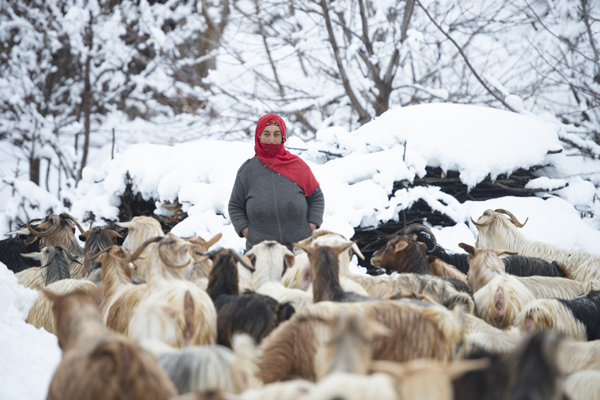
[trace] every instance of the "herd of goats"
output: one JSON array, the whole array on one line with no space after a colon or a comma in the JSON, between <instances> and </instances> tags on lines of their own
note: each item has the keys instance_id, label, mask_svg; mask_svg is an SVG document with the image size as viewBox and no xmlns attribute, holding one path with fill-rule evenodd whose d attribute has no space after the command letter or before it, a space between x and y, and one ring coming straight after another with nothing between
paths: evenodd
<instances>
[{"instance_id":1,"label":"herd of goats","mask_svg":"<svg viewBox=\"0 0 600 400\"><path fill-rule=\"evenodd\" d=\"M528 239L519 230L523 225L508 210L486 210L473 224L479 229L475 246L459 243L465 253L446 252L428 227L417 223L383 239L369 262L388 273L372 277L350 272L352 256L364 257L355 243L332 231L316 230L311 237L295 244L294 253L275 241L263 241L242 255L230 249L218 248L219 234L207 241L200 237L182 238L162 231L160 223L152 217L136 217L128 222L117 222L123 236L112 226L91 227L86 231L70 214L52 214L41 220L32 220L0 242L0 261L13 271L21 285L41 292L28 314L27 322L56 335L63 356L51 379L47 399L149 400L186 399L337 399L580 400L600 399L600 255L571 251Z\"/></svg>"}]
</instances>

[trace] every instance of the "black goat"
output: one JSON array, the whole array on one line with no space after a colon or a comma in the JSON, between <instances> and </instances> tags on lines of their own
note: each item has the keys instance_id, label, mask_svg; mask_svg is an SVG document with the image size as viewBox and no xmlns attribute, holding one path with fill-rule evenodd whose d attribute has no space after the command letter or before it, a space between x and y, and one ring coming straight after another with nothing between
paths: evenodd
<instances>
[{"instance_id":1,"label":"black goat","mask_svg":"<svg viewBox=\"0 0 600 400\"><path fill-rule=\"evenodd\" d=\"M489 400L512 400L543 399L554 400L565 399L561 389L562 375L557 365L557 353L559 338L555 333L538 333L524 338L520 346L511 353L503 354L494 354L481 350L471 353L467 358L471 359L486 358L490 359L490 365L482 370L469 372L453 381L454 398L464 400L484 399Z\"/></svg>"},{"instance_id":2,"label":"black goat","mask_svg":"<svg viewBox=\"0 0 600 400\"><path fill-rule=\"evenodd\" d=\"M224 249L216 252L207 253L213 262L213 266L210 273L207 291L214 303L217 313L217 343L231 348L232 337L236 333L248 333L257 344L282 322L288 320L295 312L294 308L288 303L281 304L271 297L248 291L240 294L237 267L237 261L242 259L231 250Z\"/></svg>"},{"instance_id":3,"label":"black goat","mask_svg":"<svg viewBox=\"0 0 600 400\"><path fill-rule=\"evenodd\" d=\"M41 265L39 260L21 256L25 253L33 253L40 252L39 241L35 240L31 241L27 240L27 236L19 235L18 236L5 239L0 241L0 262L5 264L8 268L10 270L16 273L32 267L38 267Z\"/></svg>"}]
</instances>

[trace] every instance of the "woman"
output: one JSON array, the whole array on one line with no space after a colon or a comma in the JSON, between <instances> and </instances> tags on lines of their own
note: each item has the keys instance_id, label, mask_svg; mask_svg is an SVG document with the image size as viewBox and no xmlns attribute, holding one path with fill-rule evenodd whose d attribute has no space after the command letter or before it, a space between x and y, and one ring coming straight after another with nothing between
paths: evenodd
<instances>
[{"instance_id":1,"label":"woman","mask_svg":"<svg viewBox=\"0 0 600 400\"><path fill-rule=\"evenodd\" d=\"M310 236L313 230L321 226L324 210L324 197L318 182L305 162L285 149L283 145L286 139L286 126L282 118L274 114L267 114L259 119L255 132L255 150L256 156L248 160L239 168L229 203L229 216L238 235L247 239L246 250L265 240L275 240L291 249L294 243Z\"/></svg>"}]
</instances>

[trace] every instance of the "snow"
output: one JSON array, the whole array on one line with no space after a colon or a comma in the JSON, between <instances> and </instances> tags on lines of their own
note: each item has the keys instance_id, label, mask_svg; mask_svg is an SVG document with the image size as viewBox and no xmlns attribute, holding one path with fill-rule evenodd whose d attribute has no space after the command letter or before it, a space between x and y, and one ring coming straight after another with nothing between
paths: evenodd
<instances>
[{"instance_id":1,"label":"snow","mask_svg":"<svg viewBox=\"0 0 600 400\"><path fill-rule=\"evenodd\" d=\"M600 232L596 229L597 219L587 216L600 214L595 201L598 192L593 183L600 181L600 170L596 162L565 155L559 140L560 129L556 124L533 117L490 108L453 104L431 104L392 109L351 133L336 125L319 130L314 141L305 142L289 133L288 146L311 166L325 193L326 205L323 227L351 237L356 227L371 227L398 217L398 213L420 199L456 222L452 227L431 227L439 243L451 251L462 252L457 243L475 244L477 232L469 218L477 219L486 209L502 208L512 212L522 222L528 220L522 231L527 237L576 251L600 253ZM72 202L71 213L81 221L90 211L96 215L96 221L117 219L119 196L126 187L125 176L129 174L134 190L158 203L179 199L189 216L175 227L172 232L183 237L195 235L208 239L218 233L224 234L218 245L241 250L245 242L237 236L228 219L227 206L236 171L243 162L254 155L252 141L197 140L173 145L142 143L116 150L114 159L110 159L110 143L96 152L77 187L66 189L63 194ZM4 384L0 385L0 398L37 400L44 398L53 372L60 358L56 337L24 322L29 308L35 299L36 293L17 284L16 277L0 264L0 369ZM425 166L459 171L461 181L471 189L488 176L493 179L502 174L510 174L517 169L541 165L540 176L529 183L529 187L542 190L538 197L506 197L482 201L459 202L436 186L393 189L393 183L399 181L410 182L425 175ZM38 204L36 217L45 215L47 206L58 212L63 206L47 192L16 178L8 181L33 204ZM1 209L0 227L8 231L5 220L20 207L11 201L10 190L0 187ZM16 168L9 159L0 166L4 171ZM363 269L354 262L352 268L357 271Z\"/></svg>"}]
</instances>

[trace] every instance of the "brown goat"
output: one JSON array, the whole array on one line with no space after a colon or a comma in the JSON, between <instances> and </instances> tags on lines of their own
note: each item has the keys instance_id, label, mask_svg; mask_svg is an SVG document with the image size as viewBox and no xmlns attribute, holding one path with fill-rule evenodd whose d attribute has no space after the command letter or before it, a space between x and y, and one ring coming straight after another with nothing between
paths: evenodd
<instances>
[{"instance_id":1,"label":"brown goat","mask_svg":"<svg viewBox=\"0 0 600 400\"><path fill-rule=\"evenodd\" d=\"M375 360L407 361L418 358L431 358L443 361L453 360L463 337L462 310L458 309L452 312L438 305L427 305L412 301L379 301L350 303L320 302L296 313L292 318L275 329L263 342L260 347L262 351L261 370L264 383L299 378L315 381L317 377L315 362L333 337L333 328L342 315L350 313L361 313L367 318L375 320L390 330L393 335L376 337L373 341L371 358ZM332 323L323 323L324 320Z\"/></svg>"},{"instance_id":2,"label":"brown goat","mask_svg":"<svg viewBox=\"0 0 600 400\"><path fill-rule=\"evenodd\" d=\"M55 303L53 307L56 319L58 341L63 353L62 358L51 380L47 400L67 399L72 400L86 399L115 400L127 399L162 400L170 399L178 393L164 370L160 368L152 355L139 347L134 341L109 329L102 323L99 311L93 297L78 291L60 297L46 290L44 293Z\"/></svg>"}]
</instances>

